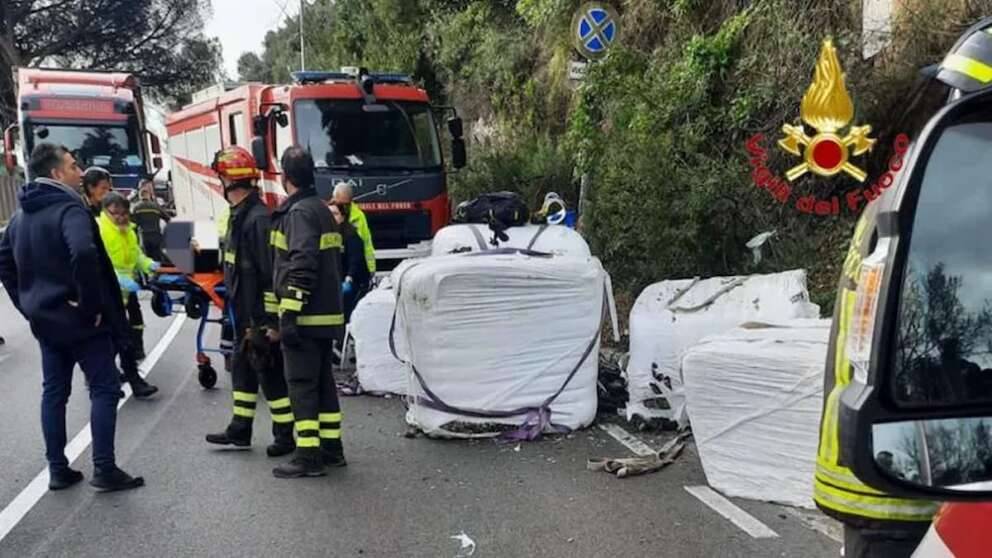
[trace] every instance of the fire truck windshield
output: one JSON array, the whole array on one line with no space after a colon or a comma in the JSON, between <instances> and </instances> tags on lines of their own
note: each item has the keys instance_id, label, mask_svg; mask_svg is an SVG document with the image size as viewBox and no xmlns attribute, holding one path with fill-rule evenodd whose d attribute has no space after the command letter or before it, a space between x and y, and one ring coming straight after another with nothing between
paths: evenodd
<instances>
[{"instance_id":1,"label":"fire truck windshield","mask_svg":"<svg viewBox=\"0 0 992 558\"><path fill-rule=\"evenodd\" d=\"M435 123L431 109L426 103L380 101L381 111L366 111L362 101L322 100L303 100L296 103L294 108L297 139L299 145L308 147L318 168L384 170L421 170L436 169L441 166L441 156Z\"/></svg>"},{"instance_id":2,"label":"fire truck windshield","mask_svg":"<svg viewBox=\"0 0 992 558\"><path fill-rule=\"evenodd\" d=\"M98 166L105 168L113 174L139 174L144 167L135 133L127 127L117 126L33 123L30 128L28 149L41 142L46 142L65 146L74 154L81 167Z\"/></svg>"}]
</instances>

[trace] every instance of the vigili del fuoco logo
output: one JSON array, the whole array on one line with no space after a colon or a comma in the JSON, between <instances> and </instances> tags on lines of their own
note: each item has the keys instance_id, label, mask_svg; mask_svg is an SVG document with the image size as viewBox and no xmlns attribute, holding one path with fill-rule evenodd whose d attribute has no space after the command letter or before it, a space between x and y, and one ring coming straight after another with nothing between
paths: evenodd
<instances>
[{"instance_id":1,"label":"vigili del fuoco logo","mask_svg":"<svg viewBox=\"0 0 992 558\"><path fill-rule=\"evenodd\" d=\"M785 181L766 166L768 157L763 145L764 135L759 133L751 137L746 143L754 183L759 188L767 190L780 203L788 203L792 197L792 182L809 173L828 179L842 173L863 184L868 174L852 160L872 150L877 140L870 137L871 126L853 124L854 104L846 88L845 77L832 41L827 38L822 46L813 81L803 97L800 108L801 123L797 125L786 124L781 128L784 135L777 143L781 149L802 160L785 173ZM819 199L814 195L800 196L796 202L796 208L802 212L824 216L839 215L843 203L851 212L858 213L863 204L874 200L894 182L894 175L902 168L904 157L909 147L909 137L900 133L894 140L892 156L887 171L869 187L852 189L845 194L843 201L836 195L826 199ZM807 128L816 133L807 134Z\"/></svg>"}]
</instances>

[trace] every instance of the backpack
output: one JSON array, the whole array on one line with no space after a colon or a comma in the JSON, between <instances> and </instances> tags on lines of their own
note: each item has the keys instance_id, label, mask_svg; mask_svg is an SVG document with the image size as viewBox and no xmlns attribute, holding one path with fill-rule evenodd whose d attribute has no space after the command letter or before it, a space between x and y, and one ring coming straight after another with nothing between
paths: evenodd
<instances>
[{"instance_id":1,"label":"backpack","mask_svg":"<svg viewBox=\"0 0 992 558\"><path fill-rule=\"evenodd\" d=\"M514 192L500 192L483 194L474 199L459 204L455 210L454 223L476 223L487 224L494 234L491 244L497 247L499 241L506 242L510 238L504 233L507 228L514 226L521 226L527 224L530 214L528 207L521 197Z\"/></svg>"}]
</instances>

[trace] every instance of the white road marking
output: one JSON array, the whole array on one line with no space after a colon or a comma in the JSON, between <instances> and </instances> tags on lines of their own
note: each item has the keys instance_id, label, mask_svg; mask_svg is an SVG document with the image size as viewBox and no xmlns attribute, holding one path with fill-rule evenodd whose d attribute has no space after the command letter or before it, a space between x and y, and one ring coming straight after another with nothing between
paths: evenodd
<instances>
[{"instance_id":1,"label":"white road marking","mask_svg":"<svg viewBox=\"0 0 992 558\"><path fill-rule=\"evenodd\" d=\"M618 425L609 423L602 423L598 426L608 434L636 454L640 456L648 456L658 453L642 441Z\"/></svg>"},{"instance_id":2,"label":"white road marking","mask_svg":"<svg viewBox=\"0 0 992 558\"><path fill-rule=\"evenodd\" d=\"M808 510L786 507L785 511L796 518L807 527L824 535L838 543L843 544L843 529L840 523L817 511Z\"/></svg>"},{"instance_id":3,"label":"white road marking","mask_svg":"<svg viewBox=\"0 0 992 558\"><path fill-rule=\"evenodd\" d=\"M49 473L46 466L0 513L0 543L4 540L7 536L48 491ZM186 315L177 315L166 332L139 368L141 375L145 378L161 358L180 330L186 319ZM67 444L65 452L70 465L88 448L92 440L92 433L88 422L79 433ZM118 402L118 410L129 400L132 394L130 386L125 384L123 388L126 396Z\"/></svg>"},{"instance_id":4,"label":"white road marking","mask_svg":"<svg viewBox=\"0 0 992 558\"><path fill-rule=\"evenodd\" d=\"M685 486L685 490L754 538L777 538L778 534L761 522L707 486Z\"/></svg>"}]
</instances>

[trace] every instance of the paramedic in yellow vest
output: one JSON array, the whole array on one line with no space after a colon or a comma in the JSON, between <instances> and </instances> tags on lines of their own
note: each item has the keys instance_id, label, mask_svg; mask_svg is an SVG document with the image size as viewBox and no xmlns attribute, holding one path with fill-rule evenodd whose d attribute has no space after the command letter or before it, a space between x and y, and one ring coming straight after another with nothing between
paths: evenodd
<instances>
[{"instance_id":1,"label":"paramedic in yellow vest","mask_svg":"<svg viewBox=\"0 0 992 558\"><path fill-rule=\"evenodd\" d=\"M843 462L840 456L838 428L840 395L851 380L853 371L846 352L846 338L852 315L862 259L868 255L876 225L877 204L870 204L859 220L844 263L835 306L825 373L824 404L821 423L814 492L815 502L821 510L844 524L844 558L909 557L925 534L936 508L935 503L891 497L862 483Z\"/></svg>"},{"instance_id":2,"label":"paramedic in yellow vest","mask_svg":"<svg viewBox=\"0 0 992 558\"><path fill-rule=\"evenodd\" d=\"M138 273L148 274L157 271L161 265L146 256L141 250L135 225L130 220L130 206L124 197L116 193L112 192L105 196L102 202L103 211L98 220L101 237L118 277L122 292L125 299L128 319L132 329L132 341L135 358L142 360L145 355L143 340L144 323L137 294L141 286L137 283Z\"/></svg>"},{"instance_id":3,"label":"paramedic in yellow vest","mask_svg":"<svg viewBox=\"0 0 992 558\"><path fill-rule=\"evenodd\" d=\"M333 193L333 201L347 217L349 222L363 243L366 262L370 274L376 274L376 257L371 234L365 214L353 201L353 188L349 183L340 182L335 185Z\"/></svg>"}]
</instances>

